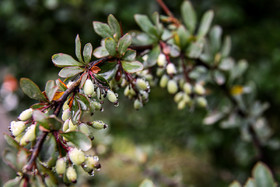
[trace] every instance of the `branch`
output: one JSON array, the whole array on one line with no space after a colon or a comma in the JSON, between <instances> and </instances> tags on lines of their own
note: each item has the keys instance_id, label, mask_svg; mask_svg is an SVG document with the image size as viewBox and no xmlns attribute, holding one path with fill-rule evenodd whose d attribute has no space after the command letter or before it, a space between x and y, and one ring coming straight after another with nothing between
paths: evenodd
<instances>
[{"instance_id":1,"label":"branch","mask_svg":"<svg viewBox=\"0 0 280 187\"><path fill-rule=\"evenodd\" d=\"M41 150L43 144L49 132L45 132L45 130L39 137L37 140L31 155L30 159L27 164L24 168L24 171L31 171L34 165L39 153ZM64 103L67 99L70 94L76 90L79 86L81 81L81 77L73 83L64 93L60 98L60 99L55 102L55 107L53 115L58 116ZM98 64L103 63L109 60L110 58L108 57L107 57L94 61L89 64L89 67L91 67Z\"/></svg>"},{"instance_id":2,"label":"branch","mask_svg":"<svg viewBox=\"0 0 280 187\"><path fill-rule=\"evenodd\" d=\"M180 24L180 23L177 18L175 18L173 14L162 0L157 0L157 2L168 16L169 16L172 22L178 27Z\"/></svg>"}]
</instances>

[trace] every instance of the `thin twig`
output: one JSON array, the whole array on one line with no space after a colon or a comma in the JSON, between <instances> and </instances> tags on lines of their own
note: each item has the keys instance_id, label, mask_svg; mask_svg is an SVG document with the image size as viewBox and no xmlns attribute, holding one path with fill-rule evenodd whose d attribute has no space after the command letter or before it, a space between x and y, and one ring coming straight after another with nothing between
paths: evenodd
<instances>
[{"instance_id":1,"label":"thin twig","mask_svg":"<svg viewBox=\"0 0 280 187\"><path fill-rule=\"evenodd\" d=\"M173 14L162 0L157 0L158 3L164 11L170 18L173 23L178 27L180 24L179 20L176 18L175 18Z\"/></svg>"}]
</instances>

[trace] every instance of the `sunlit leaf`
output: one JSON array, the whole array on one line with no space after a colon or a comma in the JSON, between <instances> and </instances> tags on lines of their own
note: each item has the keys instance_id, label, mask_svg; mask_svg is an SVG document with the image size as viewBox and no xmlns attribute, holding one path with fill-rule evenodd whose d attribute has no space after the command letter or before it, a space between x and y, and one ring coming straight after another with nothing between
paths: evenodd
<instances>
[{"instance_id":1,"label":"sunlit leaf","mask_svg":"<svg viewBox=\"0 0 280 187\"><path fill-rule=\"evenodd\" d=\"M83 61L81 54L81 43L79 35L77 34L75 41L75 52L76 56L80 62L84 62Z\"/></svg>"},{"instance_id":2,"label":"sunlit leaf","mask_svg":"<svg viewBox=\"0 0 280 187\"><path fill-rule=\"evenodd\" d=\"M154 38L157 38L158 36L156 27L154 26L148 17L149 16L139 14L135 14L137 15L134 15L135 20L137 24L138 24L140 28L150 36Z\"/></svg>"},{"instance_id":3,"label":"sunlit leaf","mask_svg":"<svg viewBox=\"0 0 280 187\"><path fill-rule=\"evenodd\" d=\"M253 171L252 173L255 180L256 187L272 187L276 186L274 182L274 180L272 174L270 170L264 163L260 162L258 162L253 169Z\"/></svg>"},{"instance_id":4,"label":"sunlit leaf","mask_svg":"<svg viewBox=\"0 0 280 187\"><path fill-rule=\"evenodd\" d=\"M83 55L85 63L88 64L90 62L92 54L93 48L91 43L87 43L84 47L83 51Z\"/></svg>"},{"instance_id":5,"label":"sunlit leaf","mask_svg":"<svg viewBox=\"0 0 280 187\"><path fill-rule=\"evenodd\" d=\"M148 57L147 61L144 62L145 67L151 67L155 65L157 61L157 59L160 53L160 47L161 46L157 45L148 53Z\"/></svg>"},{"instance_id":6,"label":"sunlit leaf","mask_svg":"<svg viewBox=\"0 0 280 187\"><path fill-rule=\"evenodd\" d=\"M109 55L109 54L105 47L101 46L97 48L96 48L93 53L93 55L97 58L101 58Z\"/></svg>"},{"instance_id":7,"label":"sunlit leaf","mask_svg":"<svg viewBox=\"0 0 280 187\"><path fill-rule=\"evenodd\" d=\"M184 23L189 31L191 32L189 33L193 33L195 31L196 25L197 20L195 10L193 8L191 3L189 2L191 1L184 1L181 7L181 13Z\"/></svg>"},{"instance_id":8,"label":"sunlit leaf","mask_svg":"<svg viewBox=\"0 0 280 187\"><path fill-rule=\"evenodd\" d=\"M116 33L116 39L118 40L120 38L121 34L121 29L119 23L115 17L111 14L108 16L108 23L110 27L113 32L114 36Z\"/></svg>"},{"instance_id":9,"label":"sunlit leaf","mask_svg":"<svg viewBox=\"0 0 280 187\"><path fill-rule=\"evenodd\" d=\"M118 51L120 55L124 55L124 54L126 51L129 45L130 47L132 40L132 39L130 35L128 34L126 34L122 37L121 37L118 43Z\"/></svg>"},{"instance_id":10,"label":"sunlit leaf","mask_svg":"<svg viewBox=\"0 0 280 187\"><path fill-rule=\"evenodd\" d=\"M105 41L105 47L108 52L110 56L114 56L116 54L116 50L117 44L113 38L106 38Z\"/></svg>"},{"instance_id":11,"label":"sunlit leaf","mask_svg":"<svg viewBox=\"0 0 280 187\"><path fill-rule=\"evenodd\" d=\"M57 87L55 83L53 80L50 80L46 83L45 92L50 102L51 101L52 101L53 98L58 89L58 85Z\"/></svg>"},{"instance_id":12,"label":"sunlit leaf","mask_svg":"<svg viewBox=\"0 0 280 187\"><path fill-rule=\"evenodd\" d=\"M128 49L125 53L123 57L123 60L128 61L134 61L136 57L136 51L134 50Z\"/></svg>"},{"instance_id":13,"label":"sunlit leaf","mask_svg":"<svg viewBox=\"0 0 280 187\"><path fill-rule=\"evenodd\" d=\"M208 11L204 14L202 19L201 22L198 32L197 36L198 38L202 38L206 35L209 30L211 24L214 16L214 12L211 10Z\"/></svg>"}]
</instances>

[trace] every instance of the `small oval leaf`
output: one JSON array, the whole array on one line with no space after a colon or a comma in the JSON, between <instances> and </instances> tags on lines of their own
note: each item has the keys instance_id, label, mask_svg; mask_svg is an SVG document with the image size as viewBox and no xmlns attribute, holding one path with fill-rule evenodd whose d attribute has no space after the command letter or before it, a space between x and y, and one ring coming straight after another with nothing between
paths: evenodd
<instances>
[{"instance_id":1,"label":"small oval leaf","mask_svg":"<svg viewBox=\"0 0 280 187\"><path fill-rule=\"evenodd\" d=\"M143 68L143 64L137 61L127 62L129 61L122 61L121 64L122 62L122 66L125 71L129 73L134 73L142 70Z\"/></svg>"},{"instance_id":2,"label":"small oval leaf","mask_svg":"<svg viewBox=\"0 0 280 187\"><path fill-rule=\"evenodd\" d=\"M84 133L76 131L70 131L72 132L62 133L60 134L67 139L67 140L71 142L75 145L80 149L84 151L88 151L92 146L92 142L91 142L90 138L87 137Z\"/></svg>"},{"instance_id":3,"label":"small oval leaf","mask_svg":"<svg viewBox=\"0 0 280 187\"><path fill-rule=\"evenodd\" d=\"M27 78L21 78L20 81L20 86L24 93L29 97L36 100L43 101L47 101L45 97L37 85L31 80Z\"/></svg>"},{"instance_id":4,"label":"small oval leaf","mask_svg":"<svg viewBox=\"0 0 280 187\"><path fill-rule=\"evenodd\" d=\"M60 53L56 54L55 53L52 57L52 60L55 65L59 67L74 66L83 66L83 64L77 61L71 56L66 54Z\"/></svg>"},{"instance_id":5,"label":"small oval leaf","mask_svg":"<svg viewBox=\"0 0 280 187\"><path fill-rule=\"evenodd\" d=\"M74 76L84 71L86 69L79 67L66 67L62 69L61 70L58 75L63 78L73 77Z\"/></svg>"},{"instance_id":6,"label":"small oval leaf","mask_svg":"<svg viewBox=\"0 0 280 187\"><path fill-rule=\"evenodd\" d=\"M84 47L83 51L83 55L85 63L88 64L90 62L92 54L93 48L91 43L87 43Z\"/></svg>"}]
</instances>

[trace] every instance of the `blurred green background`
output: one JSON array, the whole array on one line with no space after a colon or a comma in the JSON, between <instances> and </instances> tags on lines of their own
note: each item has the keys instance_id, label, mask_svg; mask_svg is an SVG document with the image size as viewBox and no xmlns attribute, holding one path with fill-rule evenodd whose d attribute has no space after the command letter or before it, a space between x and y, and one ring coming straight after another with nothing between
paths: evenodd
<instances>
[{"instance_id":1,"label":"blurred green background","mask_svg":"<svg viewBox=\"0 0 280 187\"><path fill-rule=\"evenodd\" d=\"M110 124L110 129L103 135L98 136L96 149L101 153L100 158L104 168L90 181L86 178L80 181L89 185L102 186L137 186L146 177L150 178L159 186L225 186L235 179L244 182L250 175L251 169L255 162L253 144L241 141L239 129L222 129L218 126L204 126L201 121L206 112L198 109L194 112L186 110L178 112L172 98L166 92L156 88L151 93L150 101L141 111L134 111L132 104L126 99L121 97L120 106L116 108L111 105L105 106L105 112L96 115L96 119L102 118ZM11 74L17 78L24 77L30 78L42 88L47 80L57 78L58 68L54 67L51 61L51 56L56 53L61 52L74 55L74 41L76 34L80 34L83 44L90 42L97 48L101 39L92 31L92 20L105 21L108 14L114 14L121 23L124 32L134 29L138 29L133 19L135 13L151 14L155 11L163 12L155 1L147 0L47 0L0 0L0 79L2 83L6 74ZM280 1L276 0L267 1L263 0L197 0L192 2L200 18L204 11L212 8L215 12L214 24L222 25L225 35L231 35L233 43L232 56L237 59L244 58L248 60L250 66L245 78L256 82L258 93L257 99L270 102L270 107L265 114L273 131L274 146L268 147L269 162L280 180L279 158L278 160L280 139L279 133L280 83L279 69L280 65ZM20 104L7 115L14 116L34 102L24 96L21 91L17 89L16 93ZM172 12L178 17L182 0L164 0ZM9 121L1 120L1 129L8 129ZM2 182L15 173L0 174ZM1 161L1 167L7 168Z\"/></svg>"}]
</instances>

